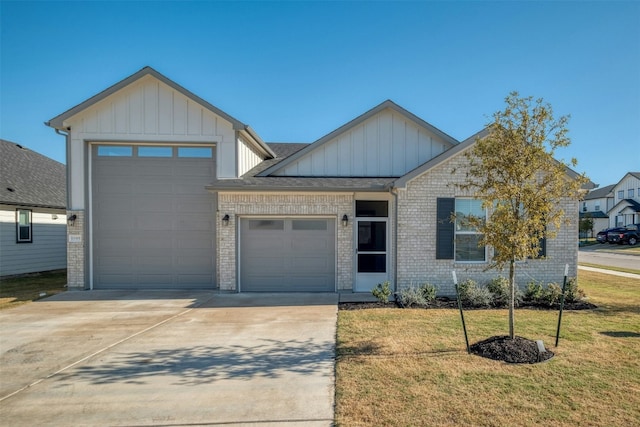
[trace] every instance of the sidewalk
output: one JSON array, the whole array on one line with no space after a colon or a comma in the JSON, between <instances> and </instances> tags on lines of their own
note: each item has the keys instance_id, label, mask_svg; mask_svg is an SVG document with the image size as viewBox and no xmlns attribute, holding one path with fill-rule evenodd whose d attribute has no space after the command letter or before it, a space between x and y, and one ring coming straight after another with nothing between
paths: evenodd
<instances>
[{"instance_id":1,"label":"sidewalk","mask_svg":"<svg viewBox=\"0 0 640 427\"><path fill-rule=\"evenodd\" d=\"M613 275L623 277L638 279L640 279L640 274L636 274L611 270L600 268L591 267L578 265L578 269L581 270L596 272Z\"/></svg>"}]
</instances>

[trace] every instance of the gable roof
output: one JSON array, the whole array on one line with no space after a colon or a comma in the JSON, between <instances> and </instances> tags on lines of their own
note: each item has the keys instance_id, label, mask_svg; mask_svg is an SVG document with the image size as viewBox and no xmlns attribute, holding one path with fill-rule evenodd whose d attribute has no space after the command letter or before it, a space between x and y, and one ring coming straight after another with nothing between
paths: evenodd
<instances>
[{"instance_id":1,"label":"gable roof","mask_svg":"<svg viewBox=\"0 0 640 427\"><path fill-rule=\"evenodd\" d=\"M9 205L66 209L66 167L61 163L26 148L21 145L6 140L0 139L0 203Z\"/></svg>"},{"instance_id":2,"label":"gable roof","mask_svg":"<svg viewBox=\"0 0 640 427\"><path fill-rule=\"evenodd\" d=\"M622 199L606 213L610 215L620 213L623 209L629 208L635 212L640 212L640 203L639 203L633 199Z\"/></svg>"},{"instance_id":3,"label":"gable roof","mask_svg":"<svg viewBox=\"0 0 640 427\"><path fill-rule=\"evenodd\" d=\"M464 151L474 144L477 139L483 138L489 134L489 127L482 130L469 137L462 142L421 165L394 181L394 187L399 188L405 187L408 182L421 175L430 169L442 163L456 155Z\"/></svg>"},{"instance_id":4,"label":"gable roof","mask_svg":"<svg viewBox=\"0 0 640 427\"><path fill-rule=\"evenodd\" d=\"M373 108L319 139L293 155L262 171L258 176L268 176L292 163L326 143L332 140L337 136L353 128L386 109L390 109L404 116L418 125L427 129L449 143L455 146L459 143L456 139L443 132L425 121L406 110L390 100L386 100Z\"/></svg>"},{"instance_id":5,"label":"gable roof","mask_svg":"<svg viewBox=\"0 0 640 427\"><path fill-rule=\"evenodd\" d=\"M148 75L152 76L178 92L191 99L202 106L228 121L232 124L234 130L246 132L257 144L271 156L276 156L251 127L238 120L176 83L149 66L142 67L142 69L72 108L46 122L45 125L60 130L68 130L64 122L68 119L92 106L129 85Z\"/></svg>"},{"instance_id":6,"label":"gable roof","mask_svg":"<svg viewBox=\"0 0 640 427\"><path fill-rule=\"evenodd\" d=\"M388 191L392 178L365 178L343 177L297 177L259 176L262 171L279 163L310 145L305 143L268 143L269 147L277 154L276 158L263 161L240 178L219 180L214 181L207 189L213 191L303 191L360 191L364 192L371 191Z\"/></svg>"},{"instance_id":7,"label":"gable roof","mask_svg":"<svg viewBox=\"0 0 640 427\"><path fill-rule=\"evenodd\" d=\"M597 188L592 190L585 196L585 200L590 200L609 197L613 197L613 194L610 194L612 190L615 186L615 184L613 184L601 188Z\"/></svg>"},{"instance_id":8,"label":"gable roof","mask_svg":"<svg viewBox=\"0 0 640 427\"><path fill-rule=\"evenodd\" d=\"M394 181L393 186L397 188L404 188L408 182L436 166L457 155L469 148L479 139L485 138L490 132L490 127L486 127L463 141L457 145L430 160ZM580 175L567 166L565 164L565 172L569 177L573 179L577 178ZM589 180L582 189L587 190L593 188L595 185Z\"/></svg>"}]
</instances>

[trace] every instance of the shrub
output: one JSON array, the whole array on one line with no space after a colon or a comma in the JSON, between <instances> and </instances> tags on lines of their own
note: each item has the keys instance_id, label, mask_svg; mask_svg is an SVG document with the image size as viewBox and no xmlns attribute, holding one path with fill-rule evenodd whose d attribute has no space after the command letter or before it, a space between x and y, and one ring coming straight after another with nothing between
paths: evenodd
<instances>
[{"instance_id":1,"label":"shrub","mask_svg":"<svg viewBox=\"0 0 640 427\"><path fill-rule=\"evenodd\" d=\"M391 284L389 281L385 281L385 282L377 284L371 291L372 295L378 299L381 303L387 303L392 292L391 289Z\"/></svg>"},{"instance_id":2,"label":"shrub","mask_svg":"<svg viewBox=\"0 0 640 427\"><path fill-rule=\"evenodd\" d=\"M577 279L575 278L571 278L567 280L567 285L565 291L565 301L571 303L580 301L584 300L586 295L582 289L578 288Z\"/></svg>"},{"instance_id":3,"label":"shrub","mask_svg":"<svg viewBox=\"0 0 640 427\"><path fill-rule=\"evenodd\" d=\"M558 284L554 283L549 283L546 289L543 294L541 303L542 302L551 306L556 304L560 302L560 299L562 295L562 288Z\"/></svg>"},{"instance_id":4,"label":"shrub","mask_svg":"<svg viewBox=\"0 0 640 427\"><path fill-rule=\"evenodd\" d=\"M537 303L541 301L543 297L544 293L544 289L542 283L531 281L527 286L525 290L524 299L532 302Z\"/></svg>"},{"instance_id":5,"label":"shrub","mask_svg":"<svg viewBox=\"0 0 640 427\"><path fill-rule=\"evenodd\" d=\"M435 286L429 283L425 282L426 283L421 284L419 288L423 296L427 303L433 302L436 299L437 289Z\"/></svg>"},{"instance_id":6,"label":"shrub","mask_svg":"<svg viewBox=\"0 0 640 427\"><path fill-rule=\"evenodd\" d=\"M410 307L416 305L426 305L427 301L424 296L421 288L411 285L412 286L402 288L397 294L397 295L402 306L406 307Z\"/></svg>"},{"instance_id":7,"label":"shrub","mask_svg":"<svg viewBox=\"0 0 640 427\"><path fill-rule=\"evenodd\" d=\"M458 284L458 289L459 297L463 305L473 307L485 307L490 306L492 299L491 294L487 288L479 286L476 282L470 279L468 279Z\"/></svg>"},{"instance_id":8,"label":"shrub","mask_svg":"<svg viewBox=\"0 0 640 427\"><path fill-rule=\"evenodd\" d=\"M503 307L508 305L510 298L510 284L508 279L502 276L498 276L490 281L487 286L487 288L492 297L492 305L499 307ZM515 300L514 302L515 306L519 306L523 299L522 291L516 286L515 293Z\"/></svg>"}]
</instances>

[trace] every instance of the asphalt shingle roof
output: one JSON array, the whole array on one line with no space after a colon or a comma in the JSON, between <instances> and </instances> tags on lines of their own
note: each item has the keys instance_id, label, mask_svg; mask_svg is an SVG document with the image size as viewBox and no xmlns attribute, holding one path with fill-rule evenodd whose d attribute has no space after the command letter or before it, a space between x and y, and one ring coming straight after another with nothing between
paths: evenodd
<instances>
[{"instance_id":1,"label":"asphalt shingle roof","mask_svg":"<svg viewBox=\"0 0 640 427\"><path fill-rule=\"evenodd\" d=\"M13 142L0 139L0 204L55 208L65 209L66 205L66 169L65 165Z\"/></svg>"}]
</instances>

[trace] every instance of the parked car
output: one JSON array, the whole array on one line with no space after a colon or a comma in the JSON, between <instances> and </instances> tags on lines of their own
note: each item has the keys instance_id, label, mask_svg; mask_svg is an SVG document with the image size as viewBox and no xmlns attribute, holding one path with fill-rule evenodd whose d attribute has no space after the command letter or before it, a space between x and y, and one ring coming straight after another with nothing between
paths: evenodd
<instances>
[{"instance_id":1,"label":"parked car","mask_svg":"<svg viewBox=\"0 0 640 427\"><path fill-rule=\"evenodd\" d=\"M607 236L609 243L615 243L622 244L627 243L630 245L634 245L637 243L640 236L640 224L632 224L625 227L620 231L613 231L608 233Z\"/></svg>"},{"instance_id":2,"label":"parked car","mask_svg":"<svg viewBox=\"0 0 640 427\"><path fill-rule=\"evenodd\" d=\"M596 236L596 240L600 243L603 244L608 242L608 233L611 232L619 232L625 229L623 228L625 227L613 227L611 228L607 228L602 230L598 232Z\"/></svg>"}]
</instances>

